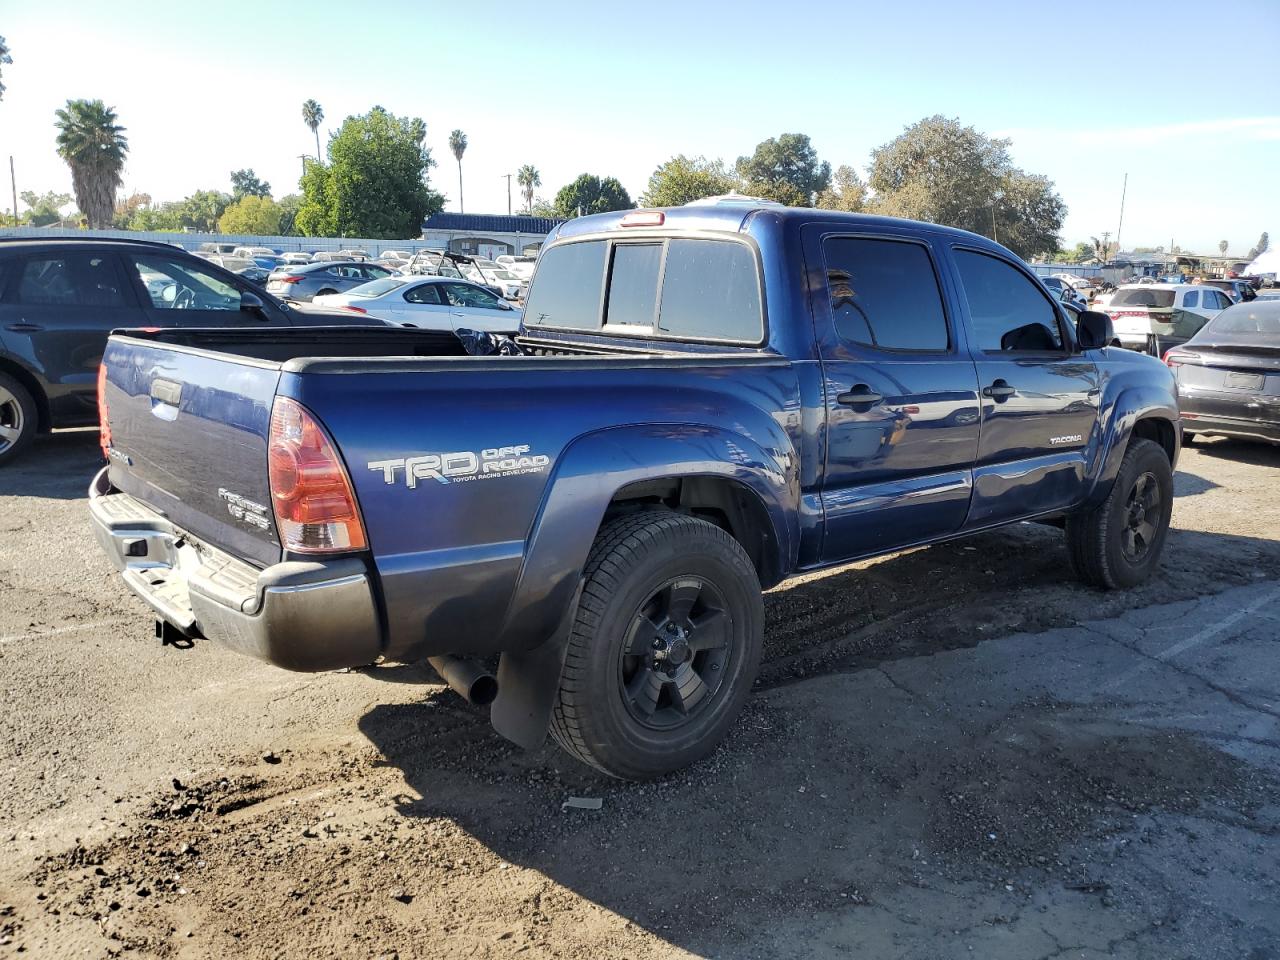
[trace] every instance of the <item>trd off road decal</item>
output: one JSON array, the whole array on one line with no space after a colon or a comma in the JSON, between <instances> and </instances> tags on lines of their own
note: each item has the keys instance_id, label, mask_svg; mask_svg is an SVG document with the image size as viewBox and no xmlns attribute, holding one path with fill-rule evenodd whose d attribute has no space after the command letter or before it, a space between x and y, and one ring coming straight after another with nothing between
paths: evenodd
<instances>
[{"instance_id":1,"label":"trd off road decal","mask_svg":"<svg viewBox=\"0 0 1280 960\"><path fill-rule=\"evenodd\" d=\"M442 484L458 483L544 472L550 463L550 456L531 454L529 445L514 445L475 451L460 451L443 454L369 461L367 465L369 470L381 472L386 484L391 485L402 482L412 489L417 487L420 481L433 480Z\"/></svg>"}]
</instances>

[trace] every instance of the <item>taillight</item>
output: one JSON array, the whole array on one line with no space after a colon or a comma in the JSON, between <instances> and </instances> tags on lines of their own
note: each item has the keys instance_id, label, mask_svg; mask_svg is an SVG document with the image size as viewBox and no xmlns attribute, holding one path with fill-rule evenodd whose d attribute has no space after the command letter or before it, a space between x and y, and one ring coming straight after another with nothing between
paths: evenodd
<instances>
[{"instance_id":1,"label":"taillight","mask_svg":"<svg viewBox=\"0 0 1280 960\"><path fill-rule=\"evenodd\" d=\"M97 380L97 398L100 426L100 445L104 459L109 456L108 452L112 444L111 432L109 422L109 416L105 393L107 377L107 369L105 363L100 363Z\"/></svg>"},{"instance_id":2,"label":"taillight","mask_svg":"<svg viewBox=\"0 0 1280 960\"><path fill-rule=\"evenodd\" d=\"M1182 361L1171 350L1165 352L1163 360L1168 367L1173 368L1181 364Z\"/></svg>"},{"instance_id":3,"label":"taillight","mask_svg":"<svg viewBox=\"0 0 1280 960\"><path fill-rule=\"evenodd\" d=\"M273 503L282 544L286 549L303 553L321 553L364 549L367 543L353 489L344 467L325 431L303 406L288 398L277 396L272 411L268 449L268 470Z\"/></svg>"},{"instance_id":4,"label":"taillight","mask_svg":"<svg viewBox=\"0 0 1280 960\"><path fill-rule=\"evenodd\" d=\"M350 305L344 305L343 308L349 311L360 314L367 314L367 309L361 307Z\"/></svg>"},{"instance_id":5,"label":"taillight","mask_svg":"<svg viewBox=\"0 0 1280 960\"><path fill-rule=\"evenodd\" d=\"M280 277L276 278L277 281L289 284L295 284L301 282L305 277L298 275L290 275L288 276Z\"/></svg>"}]
</instances>

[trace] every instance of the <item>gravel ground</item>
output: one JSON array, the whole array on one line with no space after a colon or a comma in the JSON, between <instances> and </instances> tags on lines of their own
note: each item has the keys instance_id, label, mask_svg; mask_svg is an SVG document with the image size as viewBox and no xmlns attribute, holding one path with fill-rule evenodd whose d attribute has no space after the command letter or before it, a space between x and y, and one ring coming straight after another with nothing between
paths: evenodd
<instances>
[{"instance_id":1,"label":"gravel ground","mask_svg":"<svg viewBox=\"0 0 1280 960\"><path fill-rule=\"evenodd\" d=\"M642 787L602 779L549 747L527 754L508 745L424 667L394 666L310 676L285 673L200 643L186 652L158 645L146 610L118 584L87 529L83 492L96 465L95 433L63 433L42 441L25 460L0 472L0 675L3 679L0 815L0 955L188 957L988 957L1280 958L1280 496L1280 449L1209 440L1186 451L1178 475L1174 530L1159 577L1135 592L1101 594L1071 581L1059 531L1028 525L789 581L767 595L766 659L756 693L726 747L689 771ZM561 809L570 796L601 798L602 810Z\"/></svg>"}]
</instances>

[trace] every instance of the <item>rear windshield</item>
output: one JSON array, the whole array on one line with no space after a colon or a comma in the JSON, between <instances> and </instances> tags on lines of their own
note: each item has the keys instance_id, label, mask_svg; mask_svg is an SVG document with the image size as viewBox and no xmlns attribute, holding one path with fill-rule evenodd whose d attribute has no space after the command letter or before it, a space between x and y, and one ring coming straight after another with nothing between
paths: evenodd
<instances>
[{"instance_id":1,"label":"rear windshield","mask_svg":"<svg viewBox=\"0 0 1280 960\"><path fill-rule=\"evenodd\" d=\"M1210 341L1219 340L1238 343L1247 343L1280 347L1280 302L1261 303L1255 301L1236 305L1225 310L1212 319L1197 339Z\"/></svg>"},{"instance_id":2,"label":"rear windshield","mask_svg":"<svg viewBox=\"0 0 1280 960\"><path fill-rule=\"evenodd\" d=\"M526 306L524 323L624 335L756 344L763 339L763 320L756 257L751 247L738 241L697 238L643 239L632 241L585 241L550 247L540 259Z\"/></svg>"},{"instance_id":3,"label":"rear windshield","mask_svg":"<svg viewBox=\"0 0 1280 960\"><path fill-rule=\"evenodd\" d=\"M377 297L396 289L404 283L403 279L396 277L387 277L364 283L347 291L349 296L369 297Z\"/></svg>"},{"instance_id":4,"label":"rear windshield","mask_svg":"<svg viewBox=\"0 0 1280 960\"><path fill-rule=\"evenodd\" d=\"M1112 307L1126 306L1168 308L1173 306L1176 291L1166 290L1155 290L1138 288L1120 289L1114 296L1110 303Z\"/></svg>"}]
</instances>

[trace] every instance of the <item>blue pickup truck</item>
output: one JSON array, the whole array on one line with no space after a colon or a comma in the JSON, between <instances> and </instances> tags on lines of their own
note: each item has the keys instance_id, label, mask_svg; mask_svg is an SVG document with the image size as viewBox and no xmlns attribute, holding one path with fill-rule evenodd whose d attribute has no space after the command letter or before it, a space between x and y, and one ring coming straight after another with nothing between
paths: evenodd
<instances>
[{"instance_id":1,"label":"blue pickup truck","mask_svg":"<svg viewBox=\"0 0 1280 960\"><path fill-rule=\"evenodd\" d=\"M1156 566L1168 531L1181 434L1174 377L1156 358L1116 348L1107 316L1067 313L1013 254L980 236L921 223L757 203L609 213L567 221L548 239L530 289L517 355L467 356L453 335L406 330L131 331L111 336L101 371L102 440L109 464L92 482L90 508L98 539L131 588L155 610L161 638L206 638L291 670L320 671L384 661L431 661L456 690L490 708L497 731L526 747L541 743L548 732L571 754L618 778L651 778L705 756L725 734L749 693L762 648L762 591L792 574L1031 519L1062 526L1073 570L1095 588L1138 585Z\"/></svg>"}]
</instances>

